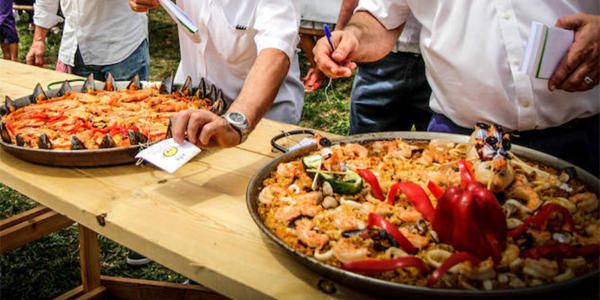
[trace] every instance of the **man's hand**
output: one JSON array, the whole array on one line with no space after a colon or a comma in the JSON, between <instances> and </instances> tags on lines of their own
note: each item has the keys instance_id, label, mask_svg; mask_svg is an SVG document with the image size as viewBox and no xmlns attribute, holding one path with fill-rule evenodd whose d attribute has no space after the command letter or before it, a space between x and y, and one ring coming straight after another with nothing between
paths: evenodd
<instances>
[{"instance_id":1,"label":"man's hand","mask_svg":"<svg viewBox=\"0 0 600 300\"><path fill-rule=\"evenodd\" d=\"M570 92L586 91L591 89L598 85L600 78L600 16L596 16L587 14L579 14L560 18L555 25L558 27L575 31L575 39L573 44L549 80L548 85L549 90L561 89Z\"/></svg>"},{"instance_id":2,"label":"man's hand","mask_svg":"<svg viewBox=\"0 0 600 300\"><path fill-rule=\"evenodd\" d=\"M333 31L331 40L335 48L335 52L331 47L326 37L321 38L313 50L313 52L317 66L324 74L331 78L350 77L353 71L357 67L356 63L352 62L354 52L358 49L359 45L358 40L352 31L345 30L347 31Z\"/></svg>"},{"instance_id":3,"label":"man's hand","mask_svg":"<svg viewBox=\"0 0 600 300\"><path fill-rule=\"evenodd\" d=\"M171 130L174 140L179 144L183 143L187 132L188 141L202 148L213 147L232 147L238 145L241 140L240 134L223 118L211 112L204 110L186 110L177 113L171 119Z\"/></svg>"},{"instance_id":4,"label":"man's hand","mask_svg":"<svg viewBox=\"0 0 600 300\"><path fill-rule=\"evenodd\" d=\"M26 57L26 63L30 65L34 65L39 67L43 67L44 65L45 46L45 42L43 40L39 41L34 40L28 53Z\"/></svg>"},{"instance_id":5,"label":"man's hand","mask_svg":"<svg viewBox=\"0 0 600 300\"><path fill-rule=\"evenodd\" d=\"M129 4L132 10L136 12L146 12L151 9L155 8L159 6L159 1L157 0L129 0Z\"/></svg>"}]
</instances>

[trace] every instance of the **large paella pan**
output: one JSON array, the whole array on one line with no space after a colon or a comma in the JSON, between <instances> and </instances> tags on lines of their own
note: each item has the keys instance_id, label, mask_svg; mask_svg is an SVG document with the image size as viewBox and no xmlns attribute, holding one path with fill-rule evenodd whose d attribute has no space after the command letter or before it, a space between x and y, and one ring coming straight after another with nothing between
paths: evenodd
<instances>
[{"instance_id":1,"label":"large paella pan","mask_svg":"<svg viewBox=\"0 0 600 300\"><path fill-rule=\"evenodd\" d=\"M73 167L114 165L133 162L137 153L143 147L166 138L169 134L170 116L178 111L186 109L206 109L218 114L225 113L227 104L220 89L201 80L198 87L193 87L189 76L182 85L174 85L172 74L159 83L142 83L137 76L130 82L115 82L110 73L105 84L96 83L91 74L81 86L73 86L66 80L59 89L43 90L39 83L35 88L33 94L13 100L6 96L4 105L0 106L0 131L1 135L0 146L7 152L26 161L48 165Z\"/></svg>"},{"instance_id":2,"label":"large paella pan","mask_svg":"<svg viewBox=\"0 0 600 300\"><path fill-rule=\"evenodd\" d=\"M338 282L366 292L389 297L412 296L423 297L438 296L447 298L523 296L550 292L584 282L597 283L599 250L598 194L600 182L596 177L564 161L540 152L518 146L511 147L507 137L482 124L472 137L438 133L404 132L359 135L341 139L330 145L328 141L294 150L275 159L267 165L251 180L247 192L247 205L253 219L265 235L301 262L315 271Z\"/></svg>"}]
</instances>

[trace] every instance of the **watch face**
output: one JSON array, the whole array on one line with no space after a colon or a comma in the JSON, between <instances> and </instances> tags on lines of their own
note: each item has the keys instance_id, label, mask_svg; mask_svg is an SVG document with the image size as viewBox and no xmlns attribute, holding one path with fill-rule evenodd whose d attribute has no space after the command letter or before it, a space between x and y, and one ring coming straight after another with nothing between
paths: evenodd
<instances>
[{"instance_id":1,"label":"watch face","mask_svg":"<svg viewBox=\"0 0 600 300\"><path fill-rule=\"evenodd\" d=\"M241 114L237 112L234 112L230 114L229 117L233 122L238 123L244 123L245 119L245 117Z\"/></svg>"}]
</instances>

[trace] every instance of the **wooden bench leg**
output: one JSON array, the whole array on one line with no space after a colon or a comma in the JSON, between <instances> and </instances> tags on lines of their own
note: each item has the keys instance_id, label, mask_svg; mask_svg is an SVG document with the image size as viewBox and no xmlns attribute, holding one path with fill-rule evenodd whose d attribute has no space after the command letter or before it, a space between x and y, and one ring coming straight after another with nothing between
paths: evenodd
<instances>
[{"instance_id":1,"label":"wooden bench leg","mask_svg":"<svg viewBox=\"0 0 600 300\"><path fill-rule=\"evenodd\" d=\"M105 296L107 291L105 287L101 286L100 271L100 258L99 245L97 233L79 224L79 231L80 255L80 262L82 285L58 297L57 299L101 299Z\"/></svg>"},{"instance_id":2,"label":"wooden bench leg","mask_svg":"<svg viewBox=\"0 0 600 300\"><path fill-rule=\"evenodd\" d=\"M57 213L43 206L39 206L30 210L0 221L0 253L3 254L9 251L20 247L28 243L36 240L42 237L71 225L73 221L64 216Z\"/></svg>"}]
</instances>

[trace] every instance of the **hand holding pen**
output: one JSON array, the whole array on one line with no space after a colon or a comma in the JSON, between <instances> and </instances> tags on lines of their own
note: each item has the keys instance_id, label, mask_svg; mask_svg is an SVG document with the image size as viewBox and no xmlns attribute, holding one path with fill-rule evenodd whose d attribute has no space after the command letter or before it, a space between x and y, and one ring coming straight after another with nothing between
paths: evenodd
<instances>
[{"instance_id":1,"label":"hand holding pen","mask_svg":"<svg viewBox=\"0 0 600 300\"><path fill-rule=\"evenodd\" d=\"M328 25L324 25L325 36L318 41L313 51L317 65L322 72L331 78L350 77L354 69L356 69L356 64L350 60L349 54L353 51L353 47L357 46L358 42L350 43L342 43L345 35L345 31L337 31L331 32Z\"/></svg>"}]
</instances>

